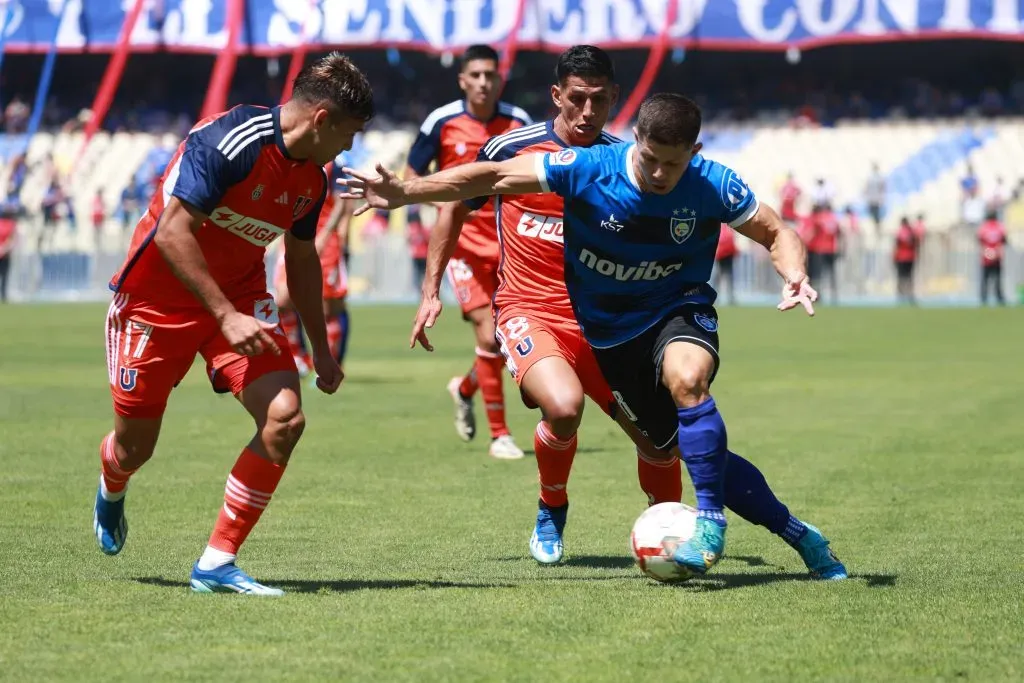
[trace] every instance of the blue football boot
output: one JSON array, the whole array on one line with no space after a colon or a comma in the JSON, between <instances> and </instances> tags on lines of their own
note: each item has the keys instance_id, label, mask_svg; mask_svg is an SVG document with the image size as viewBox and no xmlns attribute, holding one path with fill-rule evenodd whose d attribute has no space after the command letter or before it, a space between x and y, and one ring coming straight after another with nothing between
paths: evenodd
<instances>
[{"instance_id":1,"label":"blue football boot","mask_svg":"<svg viewBox=\"0 0 1024 683\"><path fill-rule=\"evenodd\" d=\"M97 492L94 507L94 531L99 546L102 552L108 555L117 555L122 549L126 540L128 529L126 518L124 514L124 495L118 501L107 501L102 497L102 483Z\"/></svg>"},{"instance_id":2,"label":"blue football boot","mask_svg":"<svg viewBox=\"0 0 1024 683\"><path fill-rule=\"evenodd\" d=\"M688 569L696 575L703 575L720 560L724 552L725 544L725 527L710 519L703 517L697 517L694 535L690 540L677 546L673 553L673 558L676 563Z\"/></svg>"},{"instance_id":3,"label":"blue football boot","mask_svg":"<svg viewBox=\"0 0 1024 683\"><path fill-rule=\"evenodd\" d=\"M535 528L530 540L530 553L538 563L545 565L558 564L563 558L563 545L562 536L567 519L568 503L558 507L550 507L540 500L539 504Z\"/></svg>"},{"instance_id":4,"label":"blue football boot","mask_svg":"<svg viewBox=\"0 0 1024 683\"><path fill-rule=\"evenodd\" d=\"M282 590L260 584L233 563L226 564L208 571L199 570L198 561L193 567L190 578L190 584L193 591L201 593L233 593L277 597L285 594Z\"/></svg>"},{"instance_id":5,"label":"blue football boot","mask_svg":"<svg viewBox=\"0 0 1024 683\"><path fill-rule=\"evenodd\" d=\"M793 547L797 550L811 574L815 578L825 580L840 580L848 578L847 570L829 546L829 541L817 528L812 525L802 522L807 527L807 531L804 535Z\"/></svg>"}]
</instances>

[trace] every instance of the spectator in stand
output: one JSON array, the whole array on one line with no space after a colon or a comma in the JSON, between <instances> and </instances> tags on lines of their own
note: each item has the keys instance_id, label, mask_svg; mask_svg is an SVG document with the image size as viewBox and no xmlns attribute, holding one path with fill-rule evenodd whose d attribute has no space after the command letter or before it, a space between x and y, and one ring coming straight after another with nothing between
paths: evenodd
<instances>
[{"instance_id":1,"label":"spectator in stand","mask_svg":"<svg viewBox=\"0 0 1024 683\"><path fill-rule=\"evenodd\" d=\"M966 198L977 194L978 190L978 181L972 165L968 163L965 175L960 181L961 193L961 198L963 202Z\"/></svg>"},{"instance_id":2,"label":"spectator in stand","mask_svg":"<svg viewBox=\"0 0 1024 683\"><path fill-rule=\"evenodd\" d=\"M881 222L885 204L887 187L885 178L877 162L872 164L872 170L865 184L864 195L869 214L874 224L876 236L881 234Z\"/></svg>"},{"instance_id":3,"label":"spectator in stand","mask_svg":"<svg viewBox=\"0 0 1024 683\"><path fill-rule=\"evenodd\" d=\"M91 220L95 235L98 237L102 230L103 224L106 218L106 212L102 193L102 189L97 189L92 201L91 212Z\"/></svg>"},{"instance_id":4,"label":"spectator in stand","mask_svg":"<svg viewBox=\"0 0 1024 683\"><path fill-rule=\"evenodd\" d=\"M30 115L31 110L27 103L21 99L19 95L15 95L13 99L9 102L3 113L5 131L9 134L19 134L25 132Z\"/></svg>"},{"instance_id":5,"label":"spectator in stand","mask_svg":"<svg viewBox=\"0 0 1024 683\"><path fill-rule=\"evenodd\" d=\"M816 179L815 184L811 191L811 200L813 205L812 212L822 207L831 208L833 202L834 190L824 177L820 177Z\"/></svg>"},{"instance_id":6,"label":"spectator in stand","mask_svg":"<svg viewBox=\"0 0 1024 683\"><path fill-rule=\"evenodd\" d=\"M28 166L26 162L26 155L22 153L11 159L11 169L8 181L7 193L8 197L17 197L21 192L23 185L28 173Z\"/></svg>"},{"instance_id":7,"label":"spectator in stand","mask_svg":"<svg viewBox=\"0 0 1024 683\"><path fill-rule=\"evenodd\" d=\"M802 192L795 180L792 172L789 172L780 191L780 217L792 227L798 222L799 218L796 206Z\"/></svg>"},{"instance_id":8,"label":"spectator in stand","mask_svg":"<svg viewBox=\"0 0 1024 683\"><path fill-rule=\"evenodd\" d=\"M987 305L988 301L989 284L993 283L997 304L1006 305L1002 285L1002 265L1007 239L1007 232L995 211L990 211L985 221L978 230L978 240L980 245L982 270L981 287L981 305Z\"/></svg>"},{"instance_id":9,"label":"spectator in stand","mask_svg":"<svg viewBox=\"0 0 1024 683\"><path fill-rule=\"evenodd\" d=\"M419 205L408 206L407 221L407 236L413 268L413 289L418 292L425 278L430 229L423 224Z\"/></svg>"},{"instance_id":10,"label":"spectator in stand","mask_svg":"<svg viewBox=\"0 0 1024 683\"><path fill-rule=\"evenodd\" d=\"M6 303L8 299L8 285L11 257L14 247L17 227L16 218L18 212L16 204L6 201L0 204L0 303Z\"/></svg>"},{"instance_id":11,"label":"spectator in stand","mask_svg":"<svg viewBox=\"0 0 1024 683\"><path fill-rule=\"evenodd\" d=\"M59 207L64 204L65 198L56 177L52 177L41 201L42 221L42 229L39 235L37 247L41 252L44 242L52 242L53 236L56 231L59 218Z\"/></svg>"},{"instance_id":12,"label":"spectator in stand","mask_svg":"<svg viewBox=\"0 0 1024 683\"><path fill-rule=\"evenodd\" d=\"M838 302L838 288L836 274L836 261L841 250L842 235L839 222L833 211L826 205L819 205L813 213L807 227L809 233L807 237L808 261L808 275L811 281L818 283L819 290L822 286L822 278L827 278L831 294L830 303L834 305Z\"/></svg>"},{"instance_id":13,"label":"spectator in stand","mask_svg":"<svg viewBox=\"0 0 1024 683\"><path fill-rule=\"evenodd\" d=\"M734 230L726 224L722 224L715 256L716 266L714 287L720 294L722 290L722 280L728 285L730 305L736 305L736 299L734 269L734 259L738 252Z\"/></svg>"},{"instance_id":14,"label":"spectator in stand","mask_svg":"<svg viewBox=\"0 0 1024 683\"><path fill-rule=\"evenodd\" d=\"M975 184L971 189L965 192L961 207L961 222L972 234L975 233L982 222L985 214L985 202L981 196L978 186Z\"/></svg>"},{"instance_id":15,"label":"spectator in stand","mask_svg":"<svg viewBox=\"0 0 1024 683\"><path fill-rule=\"evenodd\" d=\"M894 260L897 276L897 303L916 305L913 276L920 244L920 239L907 217L903 217L895 237Z\"/></svg>"},{"instance_id":16,"label":"spectator in stand","mask_svg":"<svg viewBox=\"0 0 1024 683\"><path fill-rule=\"evenodd\" d=\"M129 231L139 219L141 214L140 209L141 203L140 196L140 190L134 176L132 176L127 186L122 192L120 204L120 211L123 228L125 232Z\"/></svg>"},{"instance_id":17,"label":"spectator in stand","mask_svg":"<svg viewBox=\"0 0 1024 683\"><path fill-rule=\"evenodd\" d=\"M860 236L859 219L852 205L847 205L844 210L843 217L840 228L841 232L846 236Z\"/></svg>"},{"instance_id":18,"label":"spectator in stand","mask_svg":"<svg viewBox=\"0 0 1024 683\"><path fill-rule=\"evenodd\" d=\"M995 180L994 186L988 198L986 209L987 213L993 213L997 216L998 220L1003 220L1004 216L1004 210L1011 198L1011 192L1002 176L997 176Z\"/></svg>"}]
</instances>

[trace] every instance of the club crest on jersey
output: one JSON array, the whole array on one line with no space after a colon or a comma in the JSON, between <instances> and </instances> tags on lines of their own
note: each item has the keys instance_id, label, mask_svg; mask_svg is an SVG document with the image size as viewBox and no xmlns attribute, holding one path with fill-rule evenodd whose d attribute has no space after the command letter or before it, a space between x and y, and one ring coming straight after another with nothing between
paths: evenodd
<instances>
[{"instance_id":1,"label":"club crest on jersey","mask_svg":"<svg viewBox=\"0 0 1024 683\"><path fill-rule=\"evenodd\" d=\"M673 240L678 244L682 244L694 234L696 221L696 217L684 218L677 218L673 217L670 222L670 233Z\"/></svg>"},{"instance_id":2,"label":"club crest on jersey","mask_svg":"<svg viewBox=\"0 0 1024 683\"><path fill-rule=\"evenodd\" d=\"M296 200L293 207L293 218L297 219L313 201L312 198L301 194Z\"/></svg>"},{"instance_id":3,"label":"club crest on jersey","mask_svg":"<svg viewBox=\"0 0 1024 683\"><path fill-rule=\"evenodd\" d=\"M555 153L551 153L549 163L551 165L557 166L562 165L571 165L576 160L577 154L572 148L567 148Z\"/></svg>"},{"instance_id":4,"label":"club crest on jersey","mask_svg":"<svg viewBox=\"0 0 1024 683\"><path fill-rule=\"evenodd\" d=\"M122 390L129 392L133 391L136 386L137 375L138 369L130 369L120 365L119 370L119 383Z\"/></svg>"},{"instance_id":5,"label":"club crest on jersey","mask_svg":"<svg viewBox=\"0 0 1024 683\"><path fill-rule=\"evenodd\" d=\"M693 316L695 322L703 329L710 333L716 332L718 328L717 319L696 312Z\"/></svg>"},{"instance_id":6,"label":"club crest on jersey","mask_svg":"<svg viewBox=\"0 0 1024 683\"><path fill-rule=\"evenodd\" d=\"M260 199L263 193L264 187L262 184L257 184L251 194L251 200L255 201Z\"/></svg>"},{"instance_id":7,"label":"club crest on jersey","mask_svg":"<svg viewBox=\"0 0 1024 683\"><path fill-rule=\"evenodd\" d=\"M460 142L456 144L455 150L457 155L461 156L465 154L467 150L467 146L464 142Z\"/></svg>"}]
</instances>

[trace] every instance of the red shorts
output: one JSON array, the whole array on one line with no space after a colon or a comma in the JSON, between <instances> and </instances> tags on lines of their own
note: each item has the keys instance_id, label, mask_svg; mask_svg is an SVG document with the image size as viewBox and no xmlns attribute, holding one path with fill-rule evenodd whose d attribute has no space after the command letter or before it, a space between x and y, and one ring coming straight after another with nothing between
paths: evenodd
<instances>
[{"instance_id":1,"label":"red shorts","mask_svg":"<svg viewBox=\"0 0 1024 683\"><path fill-rule=\"evenodd\" d=\"M251 357L235 352L222 335L214 318L201 310L154 305L125 293L116 293L108 311L106 325L106 346L108 374L115 411L126 418L154 418L163 415L170 391L184 378L198 353L206 360L208 376L216 392L237 394L256 379L273 371L297 371L286 339L279 326L269 333L284 352L277 356L270 351ZM278 323L277 307L272 297L266 293L232 302L239 311L271 323Z\"/></svg>"},{"instance_id":2,"label":"red shorts","mask_svg":"<svg viewBox=\"0 0 1024 683\"><path fill-rule=\"evenodd\" d=\"M483 307L490 307L493 296L498 286L498 264L496 260L482 258L458 247L447 268L447 273L463 313Z\"/></svg>"},{"instance_id":3,"label":"red shorts","mask_svg":"<svg viewBox=\"0 0 1024 683\"><path fill-rule=\"evenodd\" d=\"M348 290L348 283L347 270L342 259L332 263L321 261L321 266L323 281L322 296L325 300L346 298ZM287 282L284 255L283 252L276 261L273 280L276 291L286 290Z\"/></svg>"},{"instance_id":4,"label":"red shorts","mask_svg":"<svg viewBox=\"0 0 1024 683\"><path fill-rule=\"evenodd\" d=\"M519 385L533 365L541 359L554 356L564 359L575 371L585 393L609 416L614 416L616 402L610 388L606 382L589 345L584 338L575 319L534 310L512 307L507 307L500 310L496 320L496 335L509 372Z\"/></svg>"}]
</instances>

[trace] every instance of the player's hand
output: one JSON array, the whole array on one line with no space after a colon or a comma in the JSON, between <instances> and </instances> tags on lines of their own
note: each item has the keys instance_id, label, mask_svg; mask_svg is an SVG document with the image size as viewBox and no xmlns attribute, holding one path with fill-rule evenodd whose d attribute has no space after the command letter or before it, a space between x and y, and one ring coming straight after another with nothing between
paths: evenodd
<instances>
[{"instance_id":1,"label":"player's hand","mask_svg":"<svg viewBox=\"0 0 1024 683\"><path fill-rule=\"evenodd\" d=\"M417 342L425 349L432 352L434 350L426 334L426 329L433 327L442 310L442 302L437 294L426 295L422 297L414 322L410 339L410 348L414 348Z\"/></svg>"},{"instance_id":2,"label":"player's hand","mask_svg":"<svg viewBox=\"0 0 1024 683\"><path fill-rule=\"evenodd\" d=\"M254 317L235 311L224 317L220 324L221 333L236 352L248 356L254 356L269 350L276 355L280 355L281 350L270 332L276 329L277 325L259 320Z\"/></svg>"},{"instance_id":3,"label":"player's hand","mask_svg":"<svg viewBox=\"0 0 1024 683\"><path fill-rule=\"evenodd\" d=\"M316 381L316 385L319 390L326 394L332 394L336 392L344 378L344 374L338 362L328 349L319 353L315 353L313 357L313 366L317 376Z\"/></svg>"},{"instance_id":4,"label":"player's hand","mask_svg":"<svg viewBox=\"0 0 1024 683\"><path fill-rule=\"evenodd\" d=\"M404 190L401 182L394 173L385 168L382 163L378 163L376 167L377 174L369 174L346 167L342 169L343 173L351 177L339 178L336 182L340 190L339 197L345 199L364 199L365 203L357 208L353 215L358 216L372 208L379 209L394 209L403 205Z\"/></svg>"},{"instance_id":5,"label":"player's hand","mask_svg":"<svg viewBox=\"0 0 1024 683\"><path fill-rule=\"evenodd\" d=\"M797 273L790 277L783 287L782 294L782 300L777 307L779 311L787 311L801 304L809 316L815 315L813 304L818 299L818 292L810 286L807 275L803 273Z\"/></svg>"}]
</instances>

